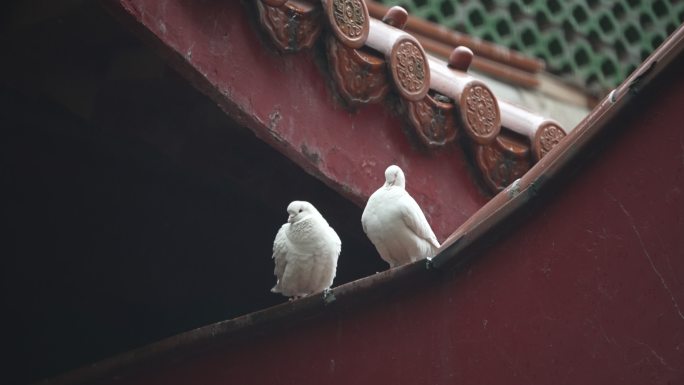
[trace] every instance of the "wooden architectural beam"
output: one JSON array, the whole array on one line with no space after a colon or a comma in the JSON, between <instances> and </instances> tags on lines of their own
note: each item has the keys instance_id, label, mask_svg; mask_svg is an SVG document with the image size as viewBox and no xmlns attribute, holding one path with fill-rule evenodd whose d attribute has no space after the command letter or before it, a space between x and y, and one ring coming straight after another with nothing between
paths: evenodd
<instances>
[{"instance_id":1,"label":"wooden architectural beam","mask_svg":"<svg viewBox=\"0 0 684 385\"><path fill-rule=\"evenodd\" d=\"M194 330L55 379L51 384L97 384L276 383L313 383L346 384L362 381L373 383L506 383L545 384L559 382L593 384L679 383L684 378L683 287L684 264L681 259L684 194L681 121L684 84L679 71L684 61L684 26L653 55L558 146L515 183L486 204L451 236L432 262L419 261L335 288L331 300L317 295Z\"/></svg>"},{"instance_id":2,"label":"wooden architectural beam","mask_svg":"<svg viewBox=\"0 0 684 385\"><path fill-rule=\"evenodd\" d=\"M315 51L307 50L294 54L282 54L274 48L256 23L255 6L250 2L213 2L189 3L179 0L160 2L152 0L109 0L106 4L126 24L155 46L174 67L219 104L227 113L253 131L255 135L279 150L306 170L361 206L370 194L384 182L384 169L391 164L397 164L406 171L408 189L423 208L438 237L441 241L487 201L470 170L470 165L462 150L456 146L443 151L428 152L407 128L408 124L391 105L366 105L351 111L335 101L336 95L329 83L330 76L327 66L318 64Z\"/></svg>"}]
</instances>

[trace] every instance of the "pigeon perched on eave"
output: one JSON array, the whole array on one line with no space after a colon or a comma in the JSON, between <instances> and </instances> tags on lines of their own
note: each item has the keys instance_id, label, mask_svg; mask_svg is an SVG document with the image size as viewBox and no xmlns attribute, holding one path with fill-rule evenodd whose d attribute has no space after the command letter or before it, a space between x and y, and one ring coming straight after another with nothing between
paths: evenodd
<instances>
[{"instance_id":1,"label":"pigeon perched on eave","mask_svg":"<svg viewBox=\"0 0 684 385\"><path fill-rule=\"evenodd\" d=\"M283 224L276 235L273 246L273 258L275 262L275 268L274 273L277 278L277 283L270 291L292 298L297 298L321 291L329 289L336 274L337 261L341 250L341 240L333 229L312 204L304 201L293 201L288 206L287 211L289 215L287 223Z\"/></svg>"},{"instance_id":2,"label":"pigeon perched on eave","mask_svg":"<svg viewBox=\"0 0 684 385\"><path fill-rule=\"evenodd\" d=\"M394 267L422 259L434 257L440 245L420 207L405 189L405 177L403 171L397 165L390 165L385 172L385 184L372 194L367 203L361 218L364 231L375 246L382 259L389 263L390 267Z\"/></svg>"}]
</instances>

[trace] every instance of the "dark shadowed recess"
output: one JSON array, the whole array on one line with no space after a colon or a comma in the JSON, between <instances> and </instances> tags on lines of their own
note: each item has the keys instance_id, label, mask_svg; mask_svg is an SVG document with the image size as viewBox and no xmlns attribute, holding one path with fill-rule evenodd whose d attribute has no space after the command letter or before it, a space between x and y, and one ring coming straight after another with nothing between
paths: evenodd
<instances>
[{"instance_id":1,"label":"dark shadowed recess","mask_svg":"<svg viewBox=\"0 0 684 385\"><path fill-rule=\"evenodd\" d=\"M268 292L274 283L271 250L274 235L287 216L285 209L290 200L301 199L313 202L343 238L343 249L335 286L387 268L363 234L360 224L361 210L230 120L213 102L193 88L93 2L72 1L40 3L29 1L6 5L2 29L3 59L0 63L0 99L2 207L5 232L0 252L2 284L3 383L21 384L52 376L196 327L231 318L283 302L284 298Z\"/></svg>"}]
</instances>

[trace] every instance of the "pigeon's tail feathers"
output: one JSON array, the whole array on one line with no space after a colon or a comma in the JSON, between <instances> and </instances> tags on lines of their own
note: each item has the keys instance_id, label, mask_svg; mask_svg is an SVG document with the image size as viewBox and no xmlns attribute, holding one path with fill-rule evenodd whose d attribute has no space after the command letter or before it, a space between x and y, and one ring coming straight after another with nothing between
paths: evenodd
<instances>
[{"instance_id":1,"label":"pigeon's tail feathers","mask_svg":"<svg viewBox=\"0 0 684 385\"><path fill-rule=\"evenodd\" d=\"M402 197L401 204L402 219L408 228L421 238L426 240L434 246L439 248L439 243L424 214L415 200L409 195L407 194Z\"/></svg>"},{"instance_id":2,"label":"pigeon's tail feathers","mask_svg":"<svg viewBox=\"0 0 684 385\"><path fill-rule=\"evenodd\" d=\"M434 252L436 253L437 251L441 246L439 242L434 234L432 234L432 238L431 236L428 241L434 246Z\"/></svg>"}]
</instances>

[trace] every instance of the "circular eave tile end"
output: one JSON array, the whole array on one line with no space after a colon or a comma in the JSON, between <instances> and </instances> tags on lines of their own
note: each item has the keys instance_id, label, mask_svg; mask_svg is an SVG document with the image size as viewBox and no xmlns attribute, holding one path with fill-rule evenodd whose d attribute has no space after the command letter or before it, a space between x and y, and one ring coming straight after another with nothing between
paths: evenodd
<instances>
[{"instance_id":1,"label":"circular eave tile end","mask_svg":"<svg viewBox=\"0 0 684 385\"><path fill-rule=\"evenodd\" d=\"M427 57L422 47L415 38L407 34L396 41L393 46L388 59L388 63L395 86L400 95L408 100L415 101L423 99L429 90L430 78L430 72Z\"/></svg>"},{"instance_id":2,"label":"circular eave tile end","mask_svg":"<svg viewBox=\"0 0 684 385\"><path fill-rule=\"evenodd\" d=\"M367 7L364 1L360 0L327 0L325 3L325 11L332 30L336 37L346 46L352 48L361 48L366 42L369 32L369 15Z\"/></svg>"},{"instance_id":3,"label":"circular eave tile end","mask_svg":"<svg viewBox=\"0 0 684 385\"><path fill-rule=\"evenodd\" d=\"M539 160L555 147L567 134L560 124L554 121L546 121L540 125L535 134L534 140L532 144L533 152L535 160Z\"/></svg>"},{"instance_id":4,"label":"circular eave tile end","mask_svg":"<svg viewBox=\"0 0 684 385\"><path fill-rule=\"evenodd\" d=\"M501 130L501 116L498 102L492 91L483 83L477 80L473 80L466 85L463 90L459 101L464 128L466 132L476 143L483 144L487 144L492 143Z\"/></svg>"}]
</instances>

